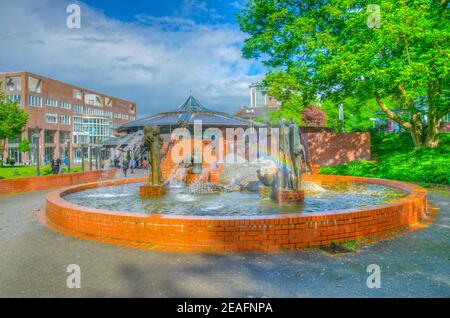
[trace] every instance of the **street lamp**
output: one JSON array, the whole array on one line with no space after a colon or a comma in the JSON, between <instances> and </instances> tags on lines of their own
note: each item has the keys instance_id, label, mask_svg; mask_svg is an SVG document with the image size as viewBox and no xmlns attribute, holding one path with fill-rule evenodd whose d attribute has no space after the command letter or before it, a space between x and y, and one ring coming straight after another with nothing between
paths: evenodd
<instances>
[{"instance_id":1,"label":"street lamp","mask_svg":"<svg viewBox=\"0 0 450 318\"><path fill-rule=\"evenodd\" d=\"M89 169L91 172L93 167L92 160L92 144L89 144L88 147L88 151L89 165Z\"/></svg>"},{"instance_id":2,"label":"street lamp","mask_svg":"<svg viewBox=\"0 0 450 318\"><path fill-rule=\"evenodd\" d=\"M36 175L39 176L40 176L40 155L39 151L40 137L40 133L41 129L40 128L36 126L35 129L36 132L31 136L35 139L35 144L36 162Z\"/></svg>"},{"instance_id":3,"label":"street lamp","mask_svg":"<svg viewBox=\"0 0 450 318\"><path fill-rule=\"evenodd\" d=\"M67 140L67 156L66 154L67 160L67 165L68 173L72 172L71 171L71 165L70 148L70 140Z\"/></svg>"},{"instance_id":4,"label":"street lamp","mask_svg":"<svg viewBox=\"0 0 450 318\"><path fill-rule=\"evenodd\" d=\"M339 104L339 115L340 131L343 132L344 130L344 106L343 104Z\"/></svg>"},{"instance_id":5,"label":"street lamp","mask_svg":"<svg viewBox=\"0 0 450 318\"><path fill-rule=\"evenodd\" d=\"M247 114L250 114L250 126L251 124L250 128L254 127L253 126L253 116L255 112L256 111L252 108L247 108L246 111Z\"/></svg>"},{"instance_id":6,"label":"street lamp","mask_svg":"<svg viewBox=\"0 0 450 318\"><path fill-rule=\"evenodd\" d=\"M83 143L80 144L81 150L81 160L82 172L86 171L85 170L84 167L84 152L85 144Z\"/></svg>"}]
</instances>

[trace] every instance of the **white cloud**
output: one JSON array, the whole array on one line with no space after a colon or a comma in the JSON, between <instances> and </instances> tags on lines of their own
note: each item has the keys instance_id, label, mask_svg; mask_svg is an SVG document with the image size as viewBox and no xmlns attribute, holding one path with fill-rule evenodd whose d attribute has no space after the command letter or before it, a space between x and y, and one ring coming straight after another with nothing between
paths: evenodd
<instances>
[{"instance_id":1,"label":"white cloud","mask_svg":"<svg viewBox=\"0 0 450 318\"><path fill-rule=\"evenodd\" d=\"M230 111L249 102L248 84L261 78L247 75L251 62L241 58L240 47L245 35L233 25L226 24L202 25L184 17L158 17L139 15L134 23L126 23L108 18L100 12L81 3L82 11L82 29L66 29L66 7L69 2L54 0L29 1L23 0L2 0L2 9L0 13L0 41L2 45L0 52L0 71L26 70L116 96L133 100L138 103L138 111L141 116L174 108L183 101L191 90L207 107Z\"/></svg>"},{"instance_id":2,"label":"white cloud","mask_svg":"<svg viewBox=\"0 0 450 318\"><path fill-rule=\"evenodd\" d=\"M179 13L180 15L189 17L190 16L198 16L207 18L212 19L223 19L224 17L218 13L216 9L207 7L209 6L205 1L197 0L183 0L181 6Z\"/></svg>"}]
</instances>

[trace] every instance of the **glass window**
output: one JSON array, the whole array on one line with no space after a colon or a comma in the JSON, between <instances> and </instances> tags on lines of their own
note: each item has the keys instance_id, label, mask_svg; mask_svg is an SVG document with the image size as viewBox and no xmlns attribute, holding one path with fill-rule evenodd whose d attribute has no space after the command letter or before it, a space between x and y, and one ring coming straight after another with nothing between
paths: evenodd
<instances>
[{"instance_id":1,"label":"glass window","mask_svg":"<svg viewBox=\"0 0 450 318\"><path fill-rule=\"evenodd\" d=\"M78 99L81 100L82 98L82 92L80 90L76 89L74 89L73 92L73 97L74 99Z\"/></svg>"},{"instance_id":2,"label":"glass window","mask_svg":"<svg viewBox=\"0 0 450 318\"><path fill-rule=\"evenodd\" d=\"M105 98L105 105L109 107L112 107L113 102L112 98L106 97Z\"/></svg>"},{"instance_id":3,"label":"glass window","mask_svg":"<svg viewBox=\"0 0 450 318\"><path fill-rule=\"evenodd\" d=\"M83 112L83 106L79 105L77 105L73 104L72 107L72 108L74 112L74 113L78 114L82 114Z\"/></svg>"},{"instance_id":4,"label":"glass window","mask_svg":"<svg viewBox=\"0 0 450 318\"><path fill-rule=\"evenodd\" d=\"M68 131L61 131L60 130L59 135L60 144L64 144L68 142L69 140L70 142L70 132Z\"/></svg>"},{"instance_id":5,"label":"glass window","mask_svg":"<svg viewBox=\"0 0 450 318\"><path fill-rule=\"evenodd\" d=\"M66 109L72 109L72 107L71 103L66 102L62 101L60 103L60 107Z\"/></svg>"},{"instance_id":6,"label":"glass window","mask_svg":"<svg viewBox=\"0 0 450 318\"><path fill-rule=\"evenodd\" d=\"M58 101L55 99L47 98L46 100L46 104L47 106L56 107L58 106Z\"/></svg>"},{"instance_id":7,"label":"glass window","mask_svg":"<svg viewBox=\"0 0 450 318\"><path fill-rule=\"evenodd\" d=\"M86 93L85 96L85 103L88 104L96 106L101 106L103 105L102 101L102 97L98 95L90 93Z\"/></svg>"},{"instance_id":8,"label":"glass window","mask_svg":"<svg viewBox=\"0 0 450 318\"><path fill-rule=\"evenodd\" d=\"M265 90L261 88L257 88L256 91L256 107L265 107L266 105L265 100L266 92Z\"/></svg>"},{"instance_id":9,"label":"glass window","mask_svg":"<svg viewBox=\"0 0 450 318\"><path fill-rule=\"evenodd\" d=\"M8 97L10 100L15 101L20 105L21 101L21 95L17 94L19 95L8 95Z\"/></svg>"},{"instance_id":10,"label":"glass window","mask_svg":"<svg viewBox=\"0 0 450 318\"><path fill-rule=\"evenodd\" d=\"M54 124L57 123L57 115L55 114L46 113L45 116L45 122L48 123Z\"/></svg>"},{"instance_id":11,"label":"glass window","mask_svg":"<svg viewBox=\"0 0 450 318\"><path fill-rule=\"evenodd\" d=\"M9 92L16 91L20 91L21 89L21 77L10 77L6 78L6 91Z\"/></svg>"},{"instance_id":12,"label":"glass window","mask_svg":"<svg viewBox=\"0 0 450 318\"><path fill-rule=\"evenodd\" d=\"M61 115L59 116L60 124L64 124L69 125L71 124L71 117L68 115Z\"/></svg>"},{"instance_id":13,"label":"glass window","mask_svg":"<svg viewBox=\"0 0 450 318\"><path fill-rule=\"evenodd\" d=\"M42 107L42 102L41 97L32 95L29 95L28 98L28 102L29 106L36 107Z\"/></svg>"},{"instance_id":14,"label":"glass window","mask_svg":"<svg viewBox=\"0 0 450 318\"><path fill-rule=\"evenodd\" d=\"M41 93L42 91L42 80L37 78L32 77L28 77L28 83L29 91L32 92L37 93Z\"/></svg>"},{"instance_id":15,"label":"glass window","mask_svg":"<svg viewBox=\"0 0 450 318\"><path fill-rule=\"evenodd\" d=\"M55 131L49 130L45 130L44 133L44 142L47 143L54 143L54 141Z\"/></svg>"}]
</instances>

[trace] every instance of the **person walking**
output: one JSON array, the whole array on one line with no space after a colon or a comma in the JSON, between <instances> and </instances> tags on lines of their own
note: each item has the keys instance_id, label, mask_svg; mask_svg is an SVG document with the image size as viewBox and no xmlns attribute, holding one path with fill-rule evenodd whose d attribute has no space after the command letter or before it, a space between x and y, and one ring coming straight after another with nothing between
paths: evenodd
<instances>
[{"instance_id":1,"label":"person walking","mask_svg":"<svg viewBox=\"0 0 450 318\"><path fill-rule=\"evenodd\" d=\"M56 174L62 174L63 172L63 168L62 161L59 157L56 161L57 169L58 169Z\"/></svg>"},{"instance_id":2,"label":"person walking","mask_svg":"<svg viewBox=\"0 0 450 318\"><path fill-rule=\"evenodd\" d=\"M134 170L136 166L136 162L134 158L132 158L129 163L129 166L131 174L134 174Z\"/></svg>"},{"instance_id":3,"label":"person walking","mask_svg":"<svg viewBox=\"0 0 450 318\"><path fill-rule=\"evenodd\" d=\"M129 163L127 159L123 158L125 159L123 159L122 168L125 178L127 177L127 171L129 167Z\"/></svg>"}]
</instances>

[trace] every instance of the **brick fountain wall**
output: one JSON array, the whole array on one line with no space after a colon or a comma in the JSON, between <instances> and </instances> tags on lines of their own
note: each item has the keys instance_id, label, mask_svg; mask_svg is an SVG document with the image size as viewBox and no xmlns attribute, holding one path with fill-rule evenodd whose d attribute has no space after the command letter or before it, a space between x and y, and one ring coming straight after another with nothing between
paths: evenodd
<instances>
[{"instance_id":1,"label":"brick fountain wall","mask_svg":"<svg viewBox=\"0 0 450 318\"><path fill-rule=\"evenodd\" d=\"M117 171L115 168L110 170L99 170L86 172L54 175L9 179L0 179L0 195L32 191L44 190L53 188L62 187L97 181L102 178L106 179L110 179L114 177Z\"/></svg>"},{"instance_id":2,"label":"brick fountain wall","mask_svg":"<svg viewBox=\"0 0 450 318\"><path fill-rule=\"evenodd\" d=\"M389 236L396 235L427 218L427 190L415 185L386 180L339 176L307 175L304 179L317 182L360 181L381 184L399 188L409 192L406 197L381 205L358 210L331 211L308 214L298 214L246 217L214 217L158 215L101 210L74 205L62 199L61 194L99 186L96 184L87 184L74 187L67 190L57 190L47 195L46 221L48 226L59 231L82 238L122 245L152 249L189 252L187 251L220 253L234 251L290 251L315 247L358 240L379 240ZM101 182L104 185L121 184L129 182L142 182L146 179L131 179Z\"/></svg>"}]
</instances>

